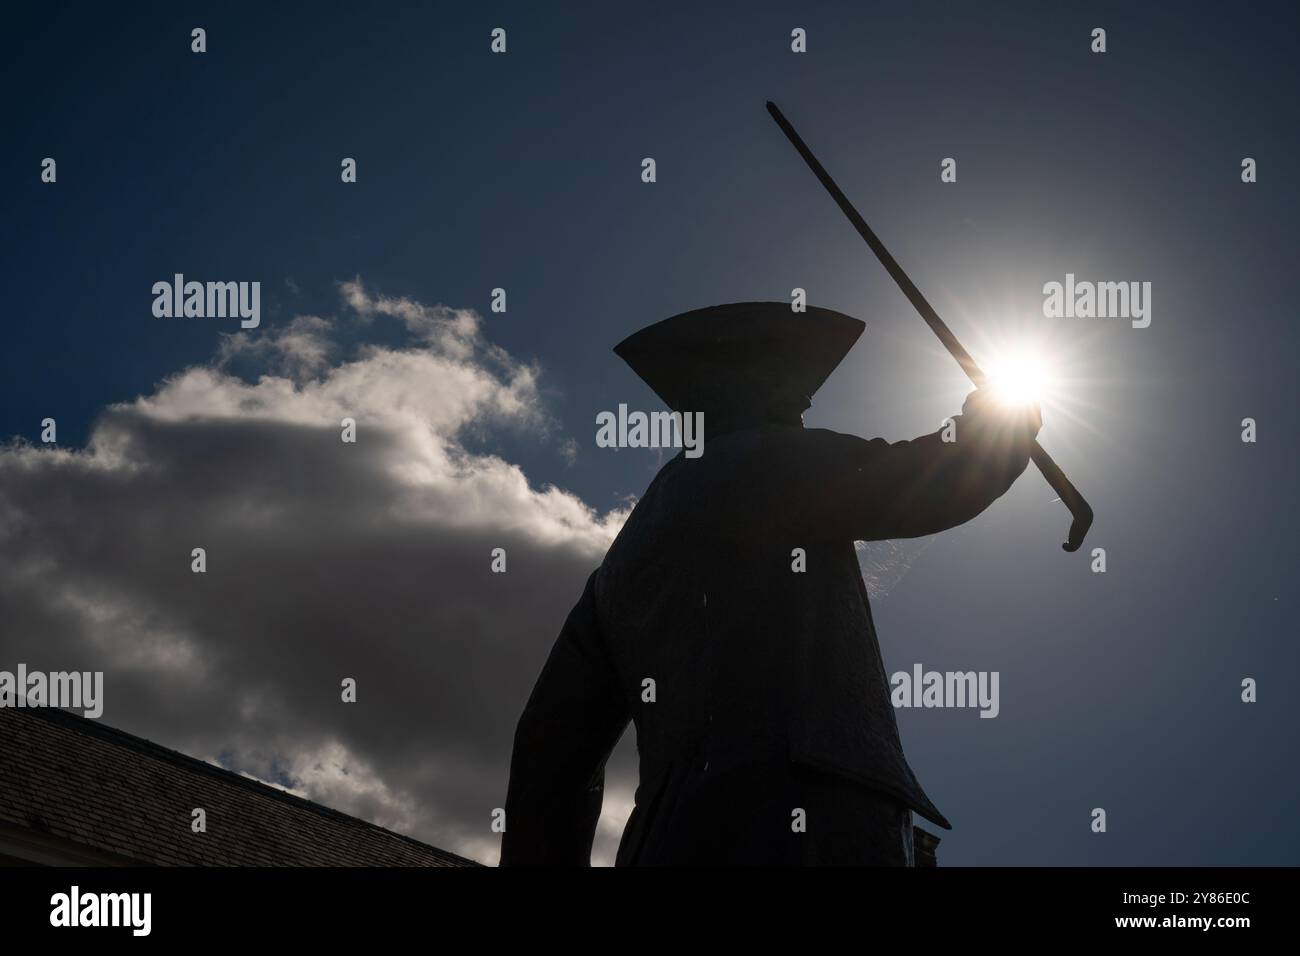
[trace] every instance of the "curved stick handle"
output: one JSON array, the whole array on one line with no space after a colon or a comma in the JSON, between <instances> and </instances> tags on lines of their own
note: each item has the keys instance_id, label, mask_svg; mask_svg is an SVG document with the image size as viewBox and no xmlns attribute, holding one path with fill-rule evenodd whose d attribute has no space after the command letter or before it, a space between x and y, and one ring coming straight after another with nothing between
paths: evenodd
<instances>
[{"instance_id":1,"label":"curved stick handle","mask_svg":"<svg viewBox=\"0 0 1300 956\"><path fill-rule=\"evenodd\" d=\"M1069 510L1073 518L1066 542L1061 545L1064 551L1073 552L1078 550L1091 526L1094 516L1093 510L1046 451L1036 440L1031 447L1031 459L1047 481Z\"/></svg>"}]
</instances>

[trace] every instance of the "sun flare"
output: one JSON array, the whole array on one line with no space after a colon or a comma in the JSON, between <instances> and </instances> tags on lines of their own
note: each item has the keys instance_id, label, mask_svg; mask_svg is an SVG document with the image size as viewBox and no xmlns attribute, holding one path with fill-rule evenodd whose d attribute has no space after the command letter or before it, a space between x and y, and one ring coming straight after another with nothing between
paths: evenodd
<instances>
[{"instance_id":1,"label":"sun flare","mask_svg":"<svg viewBox=\"0 0 1300 956\"><path fill-rule=\"evenodd\" d=\"M1047 398L1051 383L1051 369L1045 356L1036 350L1018 349L999 356L986 368L987 383L994 396L1001 404L1012 407L1041 403Z\"/></svg>"}]
</instances>

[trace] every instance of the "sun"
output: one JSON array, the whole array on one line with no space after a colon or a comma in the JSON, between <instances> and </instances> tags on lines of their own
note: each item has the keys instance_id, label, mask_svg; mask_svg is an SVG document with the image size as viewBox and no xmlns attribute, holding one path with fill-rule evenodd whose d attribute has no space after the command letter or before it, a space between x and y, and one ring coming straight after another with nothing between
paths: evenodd
<instances>
[{"instance_id":1,"label":"sun","mask_svg":"<svg viewBox=\"0 0 1300 956\"><path fill-rule=\"evenodd\" d=\"M1046 357L1035 349L1021 348L1008 351L998 356L986 366L987 385L998 402L1006 407L1020 407L1044 402L1048 396L1051 379L1051 369Z\"/></svg>"}]
</instances>

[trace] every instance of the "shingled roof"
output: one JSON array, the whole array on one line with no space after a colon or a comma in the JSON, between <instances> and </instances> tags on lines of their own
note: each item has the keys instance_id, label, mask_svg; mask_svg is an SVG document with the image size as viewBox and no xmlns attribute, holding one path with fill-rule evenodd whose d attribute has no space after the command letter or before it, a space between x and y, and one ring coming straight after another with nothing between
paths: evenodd
<instances>
[{"instance_id":1,"label":"shingled roof","mask_svg":"<svg viewBox=\"0 0 1300 956\"><path fill-rule=\"evenodd\" d=\"M0 707L0 862L77 863L90 865L423 866L475 866L474 862L80 716L56 709ZM207 832L192 833L192 810L201 807L206 811Z\"/></svg>"}]
</instances>

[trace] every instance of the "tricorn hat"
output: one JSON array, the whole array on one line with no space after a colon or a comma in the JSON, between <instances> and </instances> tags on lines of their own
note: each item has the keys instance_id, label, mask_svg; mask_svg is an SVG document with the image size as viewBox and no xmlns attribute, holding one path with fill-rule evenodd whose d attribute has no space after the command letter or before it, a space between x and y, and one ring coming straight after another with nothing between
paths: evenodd
<instances>
[{"instance_id":1,"label":"tricorn hat","mask_svg":"<svg viewBox=\"0 0 1300 956\"><path fill-rule=\"evenodd\" d=\"M829 309L809 307L805 312L794 312L789 302L748 302L714 306L685 312L646 327L621 342L613 349L675 412L702 412L718 421L742 419L762 420L771 409L807 409L813 396L859 338L866 325L862 321Z\"/></svg>"}]
</instances>

